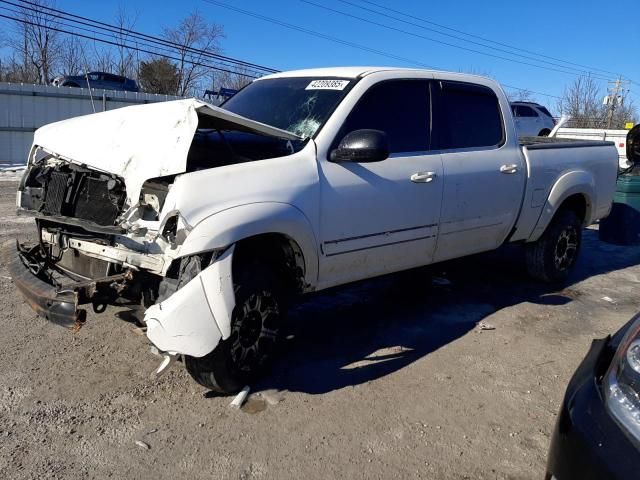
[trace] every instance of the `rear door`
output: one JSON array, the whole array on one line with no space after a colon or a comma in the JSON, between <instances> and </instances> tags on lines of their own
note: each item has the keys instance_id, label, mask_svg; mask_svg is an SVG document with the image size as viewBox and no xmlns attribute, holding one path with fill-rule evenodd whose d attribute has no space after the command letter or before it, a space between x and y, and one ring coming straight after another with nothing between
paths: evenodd
<instances>
[{"instance_id":1,"label":"rear door","mask_svg":"<svg viewBox=\"0 0 640 480\"><path fill-rule=\"evenodd\" d=\"M526 175L524 160L518 150L506 142L506 135L500 102L494 91L487 86L453 81L439 81L434 84L434 114L433 123L434 145L441 153L444 171L443 200L438 241L435 256L435 261L471 254L496 248L506 239L515 221L520 208Z\"/></svg>"},{"instance_id":2,"label":"rear door","mask_svg":"<svg viewBox=\"0 0 640 480\"><path fill-rule=\"evenodd\" d=\"M332 143L334 149L346 134L359 129L373 129L385 131L389 140L390 156L384 161L372 163L331 162L326 158L319 158L321 194L320 234L321 238L320 282L324 287L431 263L435 248L442 193L442 163L439 155L430 150L431 119L430 84L429 79L393 79L380 82L371 86L364 92L347 117Z\"/></svg>"}]
</instances>

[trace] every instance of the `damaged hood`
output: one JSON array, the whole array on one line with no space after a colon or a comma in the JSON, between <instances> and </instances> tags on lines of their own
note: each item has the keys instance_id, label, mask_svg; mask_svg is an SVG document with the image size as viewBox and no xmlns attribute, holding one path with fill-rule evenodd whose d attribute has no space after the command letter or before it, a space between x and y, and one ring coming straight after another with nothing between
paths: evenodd
<instances>
[{"instance_id":1,"label":"damaged hood","mask_svg":"<svg viewBox=\"0 0 640 480\"><path fill-rule=\"evenodd\" d=\"M230 129L281 138L287 140L301 140L302 138L290 132L252 120L196 99L187 99L128 107L74 118L46 125L35 132L34 144L69 161L118 175L124 179L129 205L138 203L141 187L147 179L186 172L188 152L197 128Z\"/></svg>"}]
</instances>

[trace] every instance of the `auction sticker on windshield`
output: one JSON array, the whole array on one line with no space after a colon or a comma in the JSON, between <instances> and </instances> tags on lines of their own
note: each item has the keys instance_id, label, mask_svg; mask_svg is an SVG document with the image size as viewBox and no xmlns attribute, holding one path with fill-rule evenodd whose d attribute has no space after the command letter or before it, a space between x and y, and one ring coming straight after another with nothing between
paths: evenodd
<instances>
[{"instance_id":1,"label":"auction sticker on windshield","mask_svg":"<svg viewBox=\"0 0 640 480\"><path fill-rule=\"evenodd\" d=\"M350 80L338 80L325 79L321 80L314 80L309 83L305 90L343 90L348 84Z\"/></svg>"}]
</instances>

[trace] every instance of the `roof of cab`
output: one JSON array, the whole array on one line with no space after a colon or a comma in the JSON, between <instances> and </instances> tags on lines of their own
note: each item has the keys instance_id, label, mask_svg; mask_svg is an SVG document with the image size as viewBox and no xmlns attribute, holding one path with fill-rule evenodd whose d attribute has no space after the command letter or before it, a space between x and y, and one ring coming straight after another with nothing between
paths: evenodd
<instances>
[{"instance_id":1,"label":"roof of cab","mask_svg":"<svg viewBox=\"0 0 640 480\"><path fill-rule=\"evenodd\" d=\"M297 70L281 72L276 73L259 78L262 79L267 79L293 77L331 77L354 78L381 71L429 71L431 70L393 67L355 66L350 67L332 67L308 69Z\"/></svg>"}]
</instances>

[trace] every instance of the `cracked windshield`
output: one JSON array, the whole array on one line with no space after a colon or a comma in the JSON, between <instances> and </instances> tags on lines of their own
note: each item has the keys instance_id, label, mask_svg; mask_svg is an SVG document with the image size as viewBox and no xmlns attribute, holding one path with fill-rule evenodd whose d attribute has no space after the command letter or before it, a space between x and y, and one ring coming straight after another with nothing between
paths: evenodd
<instances>
[{"instance_id":1,"label":"cracked windshield","mask_svg":"<svg viewBox=\"0 0 640 480\"><path fill-rule=\"evenodd\" d=\"M224 104L223 108L251 119L286 130L306 138L314 136L347 92L351 81L344 79L303 77L305 78L281 78L257 81L246 87Z\"/></svg>"}]
</instances>

